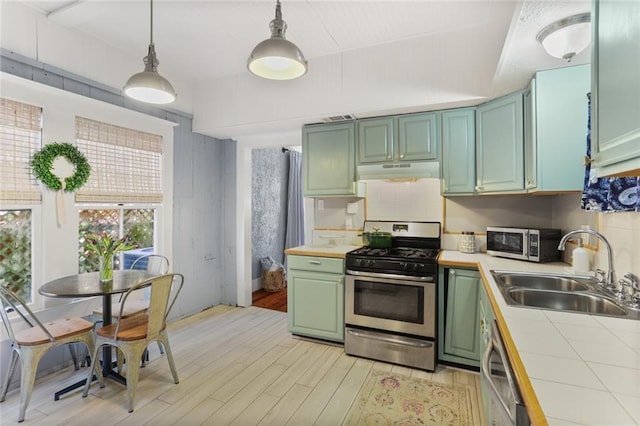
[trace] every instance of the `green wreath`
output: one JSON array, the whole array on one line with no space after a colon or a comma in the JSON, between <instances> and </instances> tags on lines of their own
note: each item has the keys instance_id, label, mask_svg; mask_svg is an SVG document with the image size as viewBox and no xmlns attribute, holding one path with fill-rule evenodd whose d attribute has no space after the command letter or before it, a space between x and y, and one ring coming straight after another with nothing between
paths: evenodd
<instances>
[{"instance_id":1,"label":"green wreath","mask_svg":"<svg viewBox=\"0 0 640 426\"><path fill-rule=\"evenodd\" d=\"M57 157L62 156L74 165L75 169L75 173L71 176L65 179L65 192L72 192L84 185L88 179L90 174L91 168L85 156L73 145L69 143L52 143L47 145L38 152L34 154L31 163L35 176L46 186L52 190L62 190L62 183L60 179L52 173L53 163Z\"/></svg>"}]
</instances>

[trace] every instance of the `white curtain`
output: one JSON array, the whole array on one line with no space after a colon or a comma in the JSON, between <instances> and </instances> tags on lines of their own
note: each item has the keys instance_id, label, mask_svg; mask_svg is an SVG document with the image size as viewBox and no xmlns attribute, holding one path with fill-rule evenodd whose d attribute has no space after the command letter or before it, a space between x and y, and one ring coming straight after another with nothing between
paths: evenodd
<instances>
[{"instance_id":1,"label":"white curtain","mask_svg":"<svg viewBox=\"0 0 640 426\"><path fill-rule=\"evenodd\" d=\"M302 153L291 150L289 153L289 168L288 191L287 226L286 230L285 248L295 247L304 245L304 205L302 191Z\"/></svg>"}]
</instances>

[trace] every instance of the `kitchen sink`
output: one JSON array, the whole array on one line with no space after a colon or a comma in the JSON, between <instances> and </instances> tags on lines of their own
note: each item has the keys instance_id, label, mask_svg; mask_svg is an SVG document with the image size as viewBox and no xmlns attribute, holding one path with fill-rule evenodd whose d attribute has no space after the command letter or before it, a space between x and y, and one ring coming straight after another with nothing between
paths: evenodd
<instances>
[{"instance_id":1,"label":"kitchen sink","mask_svg":"<svg viewBox=\"0 0 640 426\"><path fill-rule=\"evenodd\" d=\"M624 306L601 288L594 277L562 274L504 271L491 270L491 273L499 289L508 305L519 307L545 309L598 315L611 316L640 320L640 310Z\"/></svg>"},{"instance_id":2,"label":"kitchen sink","mask_svg":"<svg viewBox=\"0 0 640 426\"><path fill-rule=\"evenodd\" d=\"M615 302L607 297L600 295L588 293L555 291L535 290L520 288L512 288L507 291L508 297L517 304L533 307L556 310L580 312L594 314L621 316L627 316L627 311Z\"/></svg>"},{"instance_id":3,"label":"kitchen sink","mask_svg":"<svg viewBox=\"0 0 640 426\"><path fill-rule=\"evenodd\" d=\"M551 275L521 273L499 272L493 271L493 275L499 285L521 287L543 290L574 291L586 291L591 289L598 284L595 279L589 278L580 278L571 276Z\"/></svg>"}]
</instances>

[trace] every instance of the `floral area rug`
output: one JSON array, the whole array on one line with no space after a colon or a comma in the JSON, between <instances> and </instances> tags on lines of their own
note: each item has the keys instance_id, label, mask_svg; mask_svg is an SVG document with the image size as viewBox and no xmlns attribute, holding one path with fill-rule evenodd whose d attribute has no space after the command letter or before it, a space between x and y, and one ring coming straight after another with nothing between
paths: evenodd
<instances>
[{"instance_id":1,"label":"floral area rug","mask_svg":"<svg viewBox=\"0 0 640 426\"><path fill-rule=\"evenodd\" d=\"M470 394L469 389L463 385L448 385L382 371L373 371L369 376L346 417L344 425L391 425L398 426L431 425L472 426L472 421Z\"/></svg>"}]
</instances>

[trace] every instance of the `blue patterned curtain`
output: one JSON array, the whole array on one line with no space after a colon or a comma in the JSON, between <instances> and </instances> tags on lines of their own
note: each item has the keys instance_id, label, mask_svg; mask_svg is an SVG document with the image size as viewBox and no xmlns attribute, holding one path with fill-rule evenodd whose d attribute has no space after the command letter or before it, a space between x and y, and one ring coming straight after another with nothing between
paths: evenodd
<instances>
[{"instance_id":1,"label":"blue patterned curtain","mask_svg":"<svg viewBox=\"0 0 640 426\"><path fill-rule=\"evenodd\" d=\"M595 170L588 161L586 168L584 184L584 189L581 201L581 208L587 211L602 212L631 211L640 211L640 177L604 178L597 178ZM586 152L587 158L591 159L591 93L587 94L588 103L587 140L587 148Z\"/></svg>"}]
</instances>

